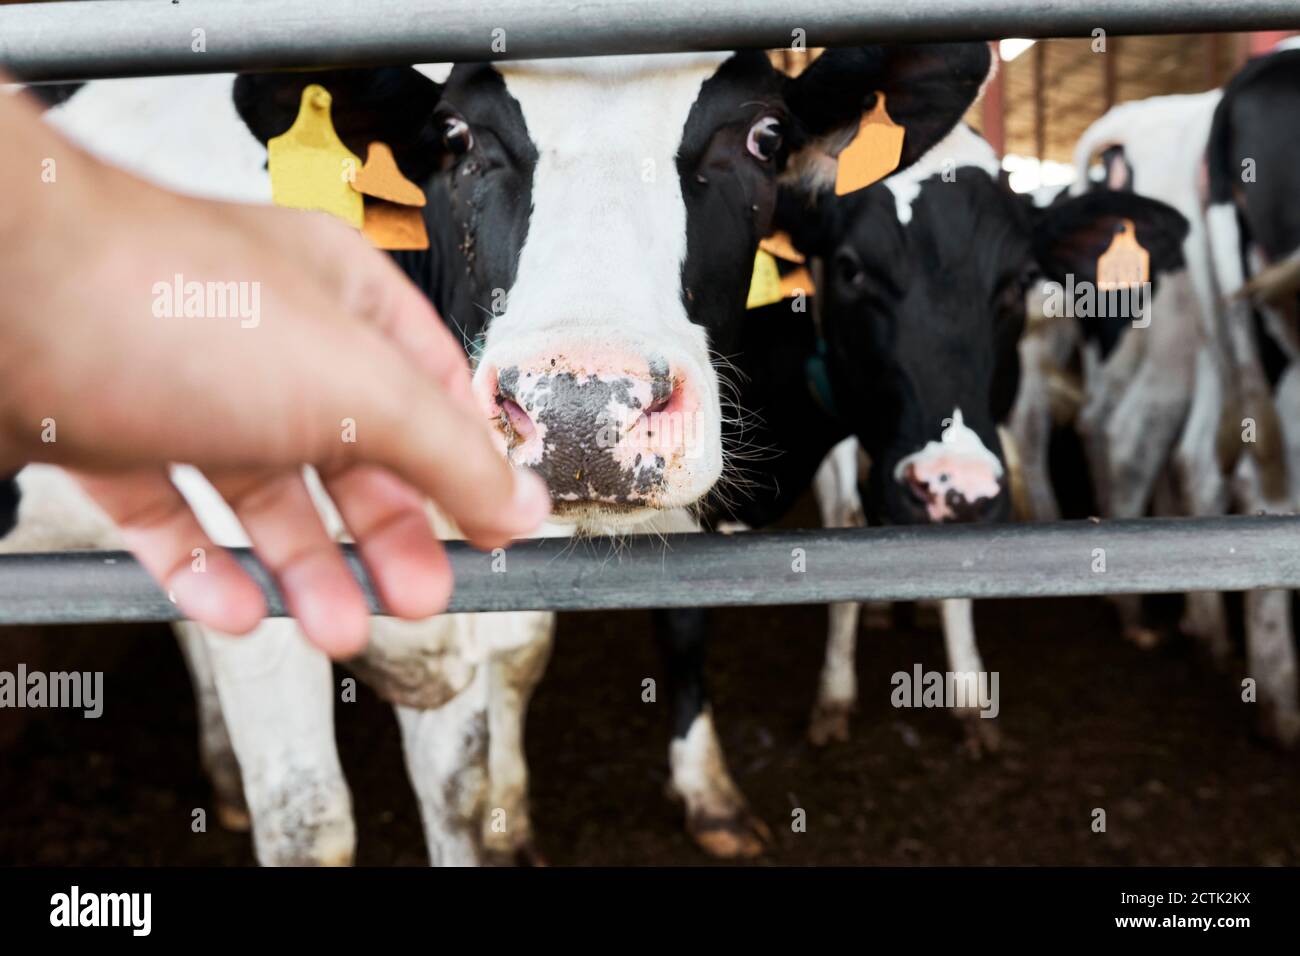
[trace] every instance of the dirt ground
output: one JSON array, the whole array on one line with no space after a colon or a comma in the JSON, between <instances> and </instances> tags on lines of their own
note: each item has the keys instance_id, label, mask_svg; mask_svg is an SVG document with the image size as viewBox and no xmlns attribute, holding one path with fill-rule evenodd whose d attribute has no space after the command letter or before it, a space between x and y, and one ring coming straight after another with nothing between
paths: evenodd
<instances>
[{"instance_id":1,"label":"dirt ground","mask_svg":"<svg viewBox=\"0 0 1300 956\"><path fill-rule=\"evenodd\" d=\"M775 837L761 864L1300 864L1300 756L1271 750L1250 735L1252 706L1238 699L1239 663L1220 673L1185 640L1146 652L1120 641L1110 608L1099 600L977 604L977 628L987 667L1000 672L1002 751L978 761L967 756L955 721L945 712L891 708L889 675L898 670L944 667L938 623L921 613L914 627L864 631L859 644L860 706L849 743L818 751L804 740L805 723L819 665L826 613L818 607L718 611L711 667L717 719L735 778ZM211 805L194 744L196 728L188 683L176 646L162 627L0 633L0 665L105 670L105 711L97 721L58 711L0 711L0 862L15 864L245 865L253 862L249 838L210 826L207 833L191 832L192 810ZM553 661L531 710L528 741L540 850L555 865L687 865L708 863L684 834L676 808L664 797L668 735L667 702L642 703L641 681L660 674L646 612L562 616ZM337 729L359 823L358 863L418 865L425 861L415 802L406 782L394 717L378 699L365 690L358 702L337 707ZM807 832L792 832L793 809L806 810ZM1093 833L1092 811L1107 810L1107 831Z\"/></svg>"}]
</instances>

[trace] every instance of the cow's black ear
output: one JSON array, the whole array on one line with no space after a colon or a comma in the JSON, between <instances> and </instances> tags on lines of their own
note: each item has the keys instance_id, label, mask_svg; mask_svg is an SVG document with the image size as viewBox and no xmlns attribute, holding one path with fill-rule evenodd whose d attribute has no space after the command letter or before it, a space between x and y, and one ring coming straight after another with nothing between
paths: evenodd
<instances>
[{"instance_id":1,"label":"cow's black ear","mask_svg":"<svg viewBox=\"0 0 1300 956\"><path fill-rule=\"evenodd\" d=\"M69 83L39 84L26 87L25 91L34 99L40 109L45 110L64 104L74 96L85 84L80 82L67 82Z\"/></svg>"},{"instance_id":2,"label":"cow's black ear","mask_svg":"<svg viewBox=\"0 0 1300 956\"><path fill-rule=\"evenodd\" d=\"M794 247L806 256L825 256L833 247L838 233L836 222L839 209L837 198L827 191L809 192L783 185L779 190L773 217L773 231L783 231L788 234Z\"/></svg>"},{"instance_id":3,"label":"cow's black ear","mask_svg":"<svg viewBox=\"0 0 1300 956\"><path fill-rule=\"evenodd\" d=\"M802 147L792 159L793 176L821 189L834 182L834 158L854 138L864 114L875 107L878 93L885 94L888 114L905 130L899 171L913 164L952 130L977 98L993 67L990 45L983 43L914 44L827 49L805 72L785 82L784 99L805 134Z\"/></svg>"},{"instance_id":4,"label":"cow's black ear","mask_svg":"<svg viewBox=\"0 0 1300 956\"><path fill-rule=\"evenodd\" d=\"M1125 219L1133 221L1138 241L1149 253L1152 278L1185 265L1182 248L1190 224L1180 212L1162 202L1128 192L1095 190L1038 211L1033 238L1035 255L1045 277L1063 283L1071 273L1077 281L1096 282L1097 259L1107 250Z\"/></svg>"},{"instance_id":5,"label":"cow's black ear","mask_svg":"<svg viewBox=\"0 0 1300 956\"><path fill-rule=\"evenodd\" d=\"M440 163L441 134L433 115L441 93L441 86L411 67L388 68L243 74L236 79L233 92L236 109L252 133L264 143L290 129L298 113L303 89L310 84L323 85L332 96L331 116L335 129L348 148L364 159L370 142L381 141L389 145L405 177L422 184Z\"/></svg>"},{"instance_id":6,"label":"cow's black ear","mask_svg":"<svg viewBox=\"0 0 1300 956\"><path fill-rule=\"evenodd\" d=\"M21 498L21 492L15 476L0 476L0 538L6 536L16 526L18 509Z\"/></svg>"}]
</instances>

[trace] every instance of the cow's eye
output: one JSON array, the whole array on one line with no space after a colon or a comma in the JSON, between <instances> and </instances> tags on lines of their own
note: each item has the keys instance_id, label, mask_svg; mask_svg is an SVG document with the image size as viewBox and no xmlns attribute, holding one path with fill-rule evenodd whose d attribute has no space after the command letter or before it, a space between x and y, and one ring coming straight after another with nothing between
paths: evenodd
<instances>
[{"instance_id":1,"label":"cow's eye","mask_svg":"<svg viewBox=\"0 0 1300 956\"><path fill-rule=\"evenodd\" d=\"M473 136L467 123L461 118L457 116L448 116L443 120L442 137L444 147L452 154L458 156L467 152L473 146Z\"/></svg>"},{"instance_id":2,"label":"cow's eye","mask_svg":"<svg viewBox=\"0 0 1300 956\"><path fill-rule=\"evenodd\" d=\"M757 159L763 162L769 162L773 160L779 151L783 143L783 133L780 121L775 117L768 116L758 120L750 129L747 138L747 148L749 153Z\"/></svg>"},{"instance_id":3,"label":"cow's eye","mask_svg":"<svg viewBox=\"0 0 1300 956\"><path fill-rule=\"evenodd\" d=\"M865 270L861 262L855 254L843 248L836 253L833 266L835 278L842 288L856 292L860 290L866 285L867 279Z\"/></svg>"}]
</instances>

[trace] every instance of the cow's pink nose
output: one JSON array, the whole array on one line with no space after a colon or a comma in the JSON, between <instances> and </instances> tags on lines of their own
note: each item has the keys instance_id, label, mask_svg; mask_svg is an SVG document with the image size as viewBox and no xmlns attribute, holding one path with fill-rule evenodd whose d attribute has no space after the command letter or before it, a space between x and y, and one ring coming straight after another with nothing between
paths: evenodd
<instances>
[{"instance_id":1,"label":"cow's pink nose","mask_svg":"<svg viewBox=\"0 0 1300 956\"><path fill-rule=\"evenodd\" d=\"M987 517L996 509L1002 489L997 461L991 457L948 454L909 463L901 476L905 486L915 500L924 507L931 521L976 521Z\"/></svg>"},{"instance_id":2,"label":"cow's pink nose","mask_svg":"<svg viewBox=\"0 0 1300 956\"><path fill-rule=\"evenodd\" d=\"M586 502L650 506L684 465L698 439L699 400L692 384L659 360L631 358L581 360L557 353L502 367L480 369L475 386L504 441L512 462L533 468L546 480L559 513L565 504Z\"/></svg>"}]
</instances>

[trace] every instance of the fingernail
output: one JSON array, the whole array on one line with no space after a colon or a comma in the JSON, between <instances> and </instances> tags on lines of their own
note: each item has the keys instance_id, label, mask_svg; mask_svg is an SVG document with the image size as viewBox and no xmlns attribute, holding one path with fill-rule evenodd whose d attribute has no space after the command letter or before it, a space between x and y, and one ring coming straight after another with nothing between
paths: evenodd
<instances>
[{"instance_id":1,"label":"fingernail","mask_svg":"<svg viewBox=\"0 0 1300 956\"><path fill-rule=\"evenodd\" d=\"M544 481L532 471L520 470L515 472L515 486L511 510L522 526L531 531L537 528L550 514L551 506L549 491Z\"/></svg>"}]
</instances>

